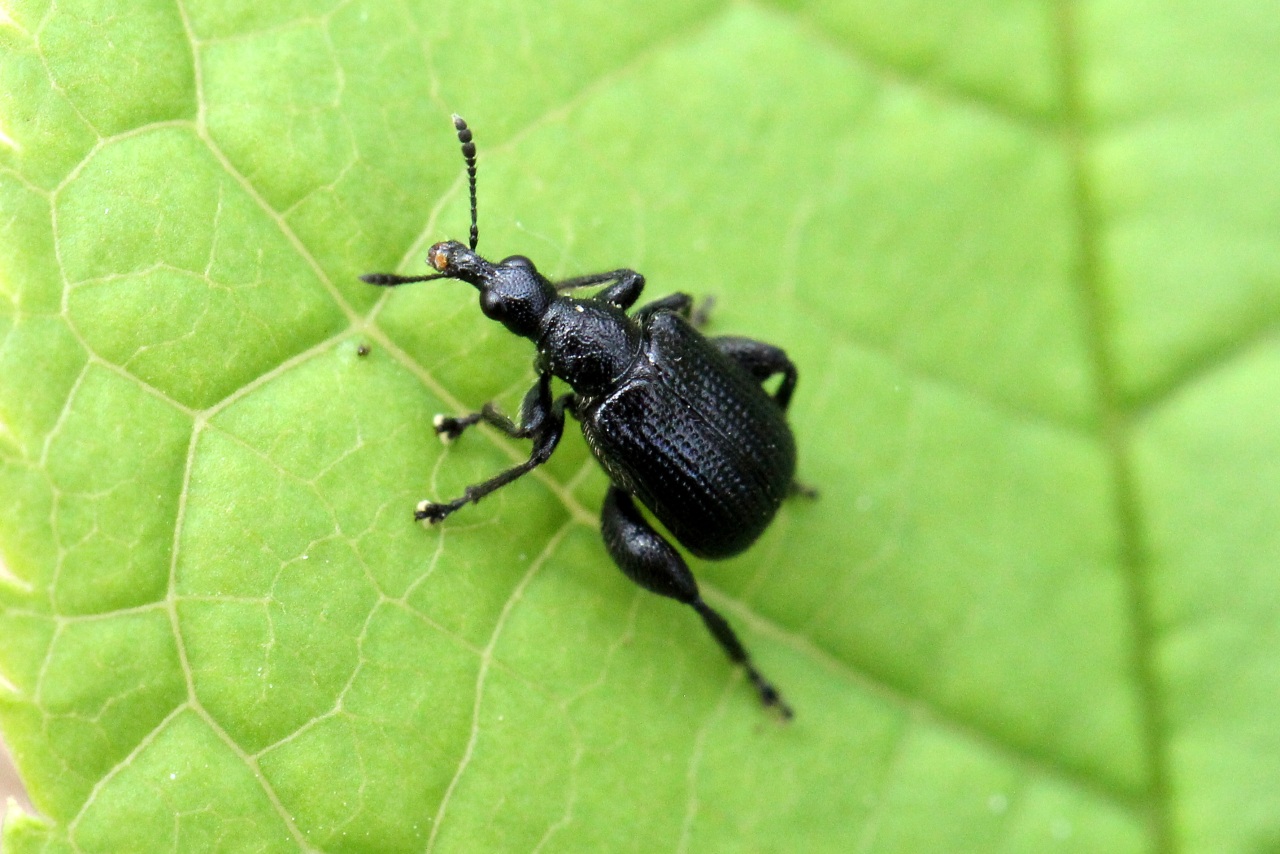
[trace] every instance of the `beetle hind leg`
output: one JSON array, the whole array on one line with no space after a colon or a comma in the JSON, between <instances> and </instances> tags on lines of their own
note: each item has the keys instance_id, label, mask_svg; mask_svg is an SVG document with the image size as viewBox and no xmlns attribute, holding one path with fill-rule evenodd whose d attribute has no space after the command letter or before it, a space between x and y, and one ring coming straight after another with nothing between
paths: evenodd
<instances>
[{"instance_id":1,"label":"beetle hind leg","mask_svg":"<svg viewBox=\"0 0 1280 854\"><path fill-rule=\"evenodd\" d=\"M765 706L775 710L784 719L790 719L794 713L779 692L758 670L736 634L724 618L701 598L696 581L680 554L649 525L637 509L631 496L617 486L611 486L606 495L602 511L602 532L607 549L617 565L633 581L644 589L689 605L697 612L712 635L733 662L742 665Z\"/></svg>"},{"instance_id":2,"label":"beetle hind leg","mask_svg":"<svg viewBox=\"0 0 1280 854\"><path fill-rule=\"evenodd\" d=\"M784 719L791 719L794 713L775 687L761 675L752 663L748 653L724 618L700 598L689 604L698 612L707 628L724 649L732 661L743 666L766 707L776 708Z\"/></svg>"}]
</instances>

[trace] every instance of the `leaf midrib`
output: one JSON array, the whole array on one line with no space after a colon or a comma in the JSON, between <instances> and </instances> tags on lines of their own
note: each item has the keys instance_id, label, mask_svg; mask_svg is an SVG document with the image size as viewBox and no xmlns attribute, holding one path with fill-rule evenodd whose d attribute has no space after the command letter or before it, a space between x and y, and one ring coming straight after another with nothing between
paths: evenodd
<instances>
[{"instance_id":1,"label":"leaf midrib","mask_svg":"<svg viewBox=\"0 0 1280 854\"><path fill-rule=\"evenodd\" d=\"M1155 651L1157 636L1147 547L1132 448L1133 413L1124 404L1117 367L1110 309L1105 287L1100 250L1101 223L1088 161L1089 127L1080 63L1076 7L1071 0L1059 0L1056 7L1060 84L1063 97L1062 141L1068 158L1077 252L1074 278L1085 321L1086 346L1092 360L1100 420L1100 438L1108 455L1119 536L1119 562L1126 589L1133 641L1131 664L1137 684L1148 778L1145 802L1148 826L1156 852L1171 852L1175 848L1172 825L1166 726L1162 712L1163 693L1156 670Z\"/></svg>"}]
</instances>

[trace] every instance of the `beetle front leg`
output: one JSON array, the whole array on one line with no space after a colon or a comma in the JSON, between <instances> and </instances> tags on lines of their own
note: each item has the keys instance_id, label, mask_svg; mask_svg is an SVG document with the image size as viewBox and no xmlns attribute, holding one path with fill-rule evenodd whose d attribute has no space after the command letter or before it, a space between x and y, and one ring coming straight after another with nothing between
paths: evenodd
<instances>
[{"instance_id":1,"label":"beetle front leg","mask_svg":"<svg viewBox=\"0 0 1280 854\"><path fill-rule=\"evenodd\" d=\"M519 425L504 415L490 402L485 403L480 411L459 417L436 415L432 425L443 443L450 444L468 428L482 421L498 429L508 436L514 438L530 438L538 431L545 416L552 406L550 387L551 376L543 373L523 399L520 410L521 418Z\"/></svg>"},{"instance_id":2,"label":"beetle front leg","mask_svg":"<svg viewBox=\"0 0 1280 854\"><path fill-rule=\"evenodd\" d=\"M549 377L539 381L526 397L522 412L522 422L518 427L487 405L478 418L488 421L487 412L503 423L494 424L515 438L533 438L534 446L529 459L483 482L466 488L462 496L448 503L421 502L415 510L414 520L425 520L435 525L466 504L478 502L481 498L518 479L549 459L559 442L563 432L565 410L572 405L573 395L568 394L550 403Z\"/></svg>"},{"instance_id":3,"label":"beetle front leg","mask_svg":"<svg viewBox=\"0 0 1280 854\"><path fill-rule=\"evenodd\" d=\"M612 282L614 283L596 295L595 299L611 303L624 310L629 309L636 301L642 292L645 284L645 279L643 275L633 270L623 268L606 272L586 275L560 281L555 284L556 291L562 291Z\"/></svg>"},{"instance_id":4,"label":"beetle front leg","mask_svg":"<svg viewBox=\"0 0 1280 854\"><path fill-rule=\"evenodd\" d=\"M785 720L793 716L792 710L775 687L757 670L751 658L726 620L701 598L696 581L680 554L649 525L637 509L630 495L615 485L608 490L602 509L602 532L607 549L615 562L632 581L647 590L691 606L697 612L712 635L732 661L743 666L765 706L776 709Z\"/></svg>"}]
</instances>

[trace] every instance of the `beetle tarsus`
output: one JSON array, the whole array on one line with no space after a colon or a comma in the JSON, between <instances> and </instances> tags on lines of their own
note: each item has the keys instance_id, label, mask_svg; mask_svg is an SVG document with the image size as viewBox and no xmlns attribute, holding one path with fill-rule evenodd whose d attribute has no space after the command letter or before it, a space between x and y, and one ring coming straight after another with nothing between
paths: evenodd
<instances>
[{"instance_id":1,"label":"beetle tarsus","mask_svg":"<svg viewBox=\"0 0 1280 854\"><path fill-rule=\"evenodd\" d=\"M425 501L421 501L415 510L414 515L415 521L426 521L432 526L442 521L457 508L451 506Z\"/></svg>"},{"instance_id":2,"label":"beetle tarsus","mask_svg":"<svg viewBox=\"0 0 1280 854\"><path fill-rule=\"evenodd\" d=\"M820 495L820 491L816 488L810 485L797 481L793 481L788 490L788 496L795 496L809 500L816 500Z\"/></svg>"},{"instance_id":3,"label":"beetle tarsus","mask_svg":"<svg viewBox=\"0 0 1280 854\"><path fill-rule=\"evenodd\" d=\"M782 721L786 722L794 719L794 712L790 705L785 701L779 691L759 674L754 667L747 665L746 667L749 678L755 686L764 706L775 711Z\"/></svg>"},{"instance_id":4,"label":"beetle tarsus","mask_svg":"<svg viewBox=\"0 0 1280 854\"><path fill-rule=\"evenodd\" d=\"M433 427L441 442L447 445L452 443L469 427L477 423L483 417L479 412L471 415L460 418L437 414L433 420Z\"/></svg>"},{"instance_id":5,"label":"beetle tarsus","mask_svg":"<svg viewBox=\"0 0 1280 854\"><path fill-rule=\"evenodd\" d=\"M706 327L709 323L712 310L716 302L716 298L710 295L703 298L701 302L697 304L692 308L688 319L695 328L700 330Z\"/></svg>"},{"instance_id":6,"label":"beetle tarsus","mask_svg":"<svg viewBox=\"0 0 1280 854\"><path fill-rule=\"evenodd\" d=\"M759 671L737 636L722 615L713 609L700 597L689 603L699 614L710 632L720 644L730 659L745 668L747 675L759 694L762 704L777 711L784 721L795 717L791 707L786 703L781 694Z\"/></svg>"}]
</instances>

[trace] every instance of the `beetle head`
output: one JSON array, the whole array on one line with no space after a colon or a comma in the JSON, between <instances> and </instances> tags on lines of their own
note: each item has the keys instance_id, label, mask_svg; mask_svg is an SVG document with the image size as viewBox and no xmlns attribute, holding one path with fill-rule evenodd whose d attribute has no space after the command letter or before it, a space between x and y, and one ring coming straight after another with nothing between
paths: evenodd
<instances>
[{"instance_id":1,"label":"beetle head","mask_svg":"<svg viewBox=\"0 0 1280 854\"><path fill-rule=\"evenodd\" d=\"M532 339L537 335L540 321L555 297L555 288L536 269L531 261L523 256L512 256L494 264L475 253L478 239L476 176L476 149L472 133L464 120L455 114L453 121L467 170L470 204L470 232L468 244L450 240L433 244L428 253L427 262L437 273L423 276L405 276L389 273L373 273L359 276L366 283L381 286L393 286L444 278L458 279L474 285L481 292L481 308L489 318L500 321L513 333Z\"/></svg>"},{"instance_id":2,"label":"beetle head","mask_svg":"<svg viewBox=\"0 0 1280 854\"><path fill-rule=\"evenodd\" d=\"M519 255L508 257L495 265L457 241L445 241L432 246L427 257L428 263L444 277L460 279L474 285L480 292L481 309L488 318L502 322L506 328L517 335L532 338L538 333L540 321L555 296L555 289L537 270L530 259Z\"/></svg>"}]
</instances>

